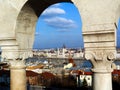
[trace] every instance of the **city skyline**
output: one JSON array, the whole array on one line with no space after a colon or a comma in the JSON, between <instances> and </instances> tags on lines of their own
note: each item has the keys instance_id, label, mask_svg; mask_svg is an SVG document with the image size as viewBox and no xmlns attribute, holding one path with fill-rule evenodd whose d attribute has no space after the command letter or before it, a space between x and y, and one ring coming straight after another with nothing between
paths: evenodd
<instances>
[{"instance_id":1,"label":"city skyline","mask_svg":"<svg viewBox=\"0 0 120 90\"><path fill-rule=\"evenodd\" d=\"M69 48L83 48L84 46L82 36L82 22L80 14L77 8L73 4L69 3L57 3L59 4L55 4L49 7L45 10L44 11L40 16L36 25L36 29L34 45L33 48L41 49L48 48L60 48L64 44ZM120 20L119 18L119 23L117 33L117 47L120 47L120 39L119 41L120 35Z\"/></svg>"}]
</instances>

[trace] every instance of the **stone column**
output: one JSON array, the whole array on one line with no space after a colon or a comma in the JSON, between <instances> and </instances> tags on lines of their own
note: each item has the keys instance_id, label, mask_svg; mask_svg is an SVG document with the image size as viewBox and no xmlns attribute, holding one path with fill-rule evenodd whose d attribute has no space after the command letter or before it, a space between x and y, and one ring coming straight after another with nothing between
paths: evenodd
<instances>
[{"instance_id":1,"label":"stone column","mask_svg":"<svg viewBox=\"0 0 120 90\"><path fill-rule=\"evenodd\" d=\"M86 28L84 25L84 29L82 34L83 34L84 41L85 55L86 59L90 60L92 62L93 66L92 70L94 74L92 75L94 76L93 79L93 90L112 90L112 82L111 73L113 70L113 61L114 61L116 57L115 58L116 54L116 28L114 23L113 22L111 23L104 23L93 25L86 26Z\"/></svg>"},{"instance_id":2,"label":"stone column","mask_svg":"<svg viewBox=\"0 0 120 90\"><path fill-rule=\"evenodd\" d=\"M94 74L93 75L93 90L112 90L112 76L111 72L113 71L113 60L115 59L114 57L114 53L108 52L110 51L103 50L99 50L98 52L97 50L95 54L95 52L90 54L91 53L87 54L86 53L86 58L92 62L93 66L92 70Z\"/></svg>"},{"instance_id":3,"label":"stone column","mask_svg":"<svg viewBox=\"0 0 120 90\"><path fill-rule=\"evenodd\" d=\"M10 45L2 47L2 56L4 59L5 57L8 63L9 65L10 63L10 90L26 90L26 72L25 68L26 68L24 59L22 60L19 59L22 58L27 58L28 57L27 52L28 51L22 50L18 50L18 46L14 45L11 46Z\"/></svg>"},{"instance_id":4,"label":"stone column","mask_svg":"<svg viewBox=\"0 0 120 90\"><path fill-rule=\"evenodd\" d=\"M111 80L112 76L111 78L111 72L99 72L99 69L97 72L97 69L95 73L94 71L93 82L94 82L93 85L93 90L112 90L112 78Z\"/></svg>"},{"instance_id":5,"label":"stone column","mask_svg":"<svg viewBox=\"0 0 120 90\"><path fill-rule=\"evenodd\" d=\"M25 68L26 68L24 61L25 60L14 60L10 61L11 66L10 64L10 90L27 90L26 85L26 72Z\"/></svg>"}]
</instances>

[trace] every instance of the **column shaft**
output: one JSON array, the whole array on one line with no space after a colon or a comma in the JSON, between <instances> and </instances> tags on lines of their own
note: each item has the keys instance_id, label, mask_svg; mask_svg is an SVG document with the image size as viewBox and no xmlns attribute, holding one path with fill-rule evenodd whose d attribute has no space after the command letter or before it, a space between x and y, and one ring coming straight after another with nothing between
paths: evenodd
<instances>
[{"instance_id":1,"label":"column shaft","mask_svg":"<svg viewBox=\"0 0 120 90\"><path fill-rule=\"evenodd\" d=\"M111 73L98 73L94 72L93 81L93 90L112 90L112 80Z\"/></svg>"},{"instance_id":2,"label":"column shaft","mask_svg":"<svg viewBox=\"0 0 120 90\"><path fill-rule=\"evenodd\" d=\"M10 90L26 90L26 71L24 66L24 68L20 67L11 67L10 72L10 80L11 78L10 83Z\"/></svg>"}]
</instances>

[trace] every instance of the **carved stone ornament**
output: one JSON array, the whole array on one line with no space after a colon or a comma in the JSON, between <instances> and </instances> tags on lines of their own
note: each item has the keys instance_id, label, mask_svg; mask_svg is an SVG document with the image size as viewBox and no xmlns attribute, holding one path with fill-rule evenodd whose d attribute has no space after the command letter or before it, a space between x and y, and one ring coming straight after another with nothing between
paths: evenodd
<instances>
[{"instance_id":1,"label":"carved stone ornament","mask_svg":"<svg viewBox=\"0 0 120 90\"><path fill-rule=\"evenodd\" d=\"M9 61L10 65L10 68L17 68L15 69L20 68L25 68L26 67L25 62L25 60L17 59L18 60L14 59L16 60L11 60Z\"/></svg>"},{"instance_id":2,"label":"carved stone ornament","mask_svg":"<svg viewBox=\"0 0 120 90\"><path fill-rule=\"evenodd\" d=\"M113 62L115 59L115 54L112 52L103 50L99 50L97 51L89 52L85 53L85 58L88 60L90 60L93 66L93 67L92 71L95 72L112 72L113 71L113 67L112 66Z\"/></svg>"}]
</instances>

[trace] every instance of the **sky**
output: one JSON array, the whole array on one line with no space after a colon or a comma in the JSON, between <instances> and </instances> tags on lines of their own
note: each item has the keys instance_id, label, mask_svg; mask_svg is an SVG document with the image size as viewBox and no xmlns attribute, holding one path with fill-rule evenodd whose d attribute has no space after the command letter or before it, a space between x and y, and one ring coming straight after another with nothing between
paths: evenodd
<instances>
[{"instance_id":1,"label":"sky","mask_svg":"<svg viewBox=\"0 0 120 90\"><path fill-rule=\"evenodd\" d=\"M73 4L69 3L60 3L52 5L45 10L44 11L39 17L39 18L37 22L36 27L35 39L33 48L36 49L54 48L60 48L64 45L62 44L66 45L67 48L82 48L84 47L82 35L82 24L80 14L78 11L78 10ZM117 39L117 46L120 47L120 39L119 41L120 35L120 21L119 19L119 24L117 34L118 32Z\"/></svg>"},{"instance_id":2,"label":"sky","mask_svg":"<svg viewBox=\"0 0 120 90\"><path fill-rule=\"evenodd\" d=\"M117 47L120 48L120 17L118 23L117 36Z\"/></svg>"}]
</instances>

